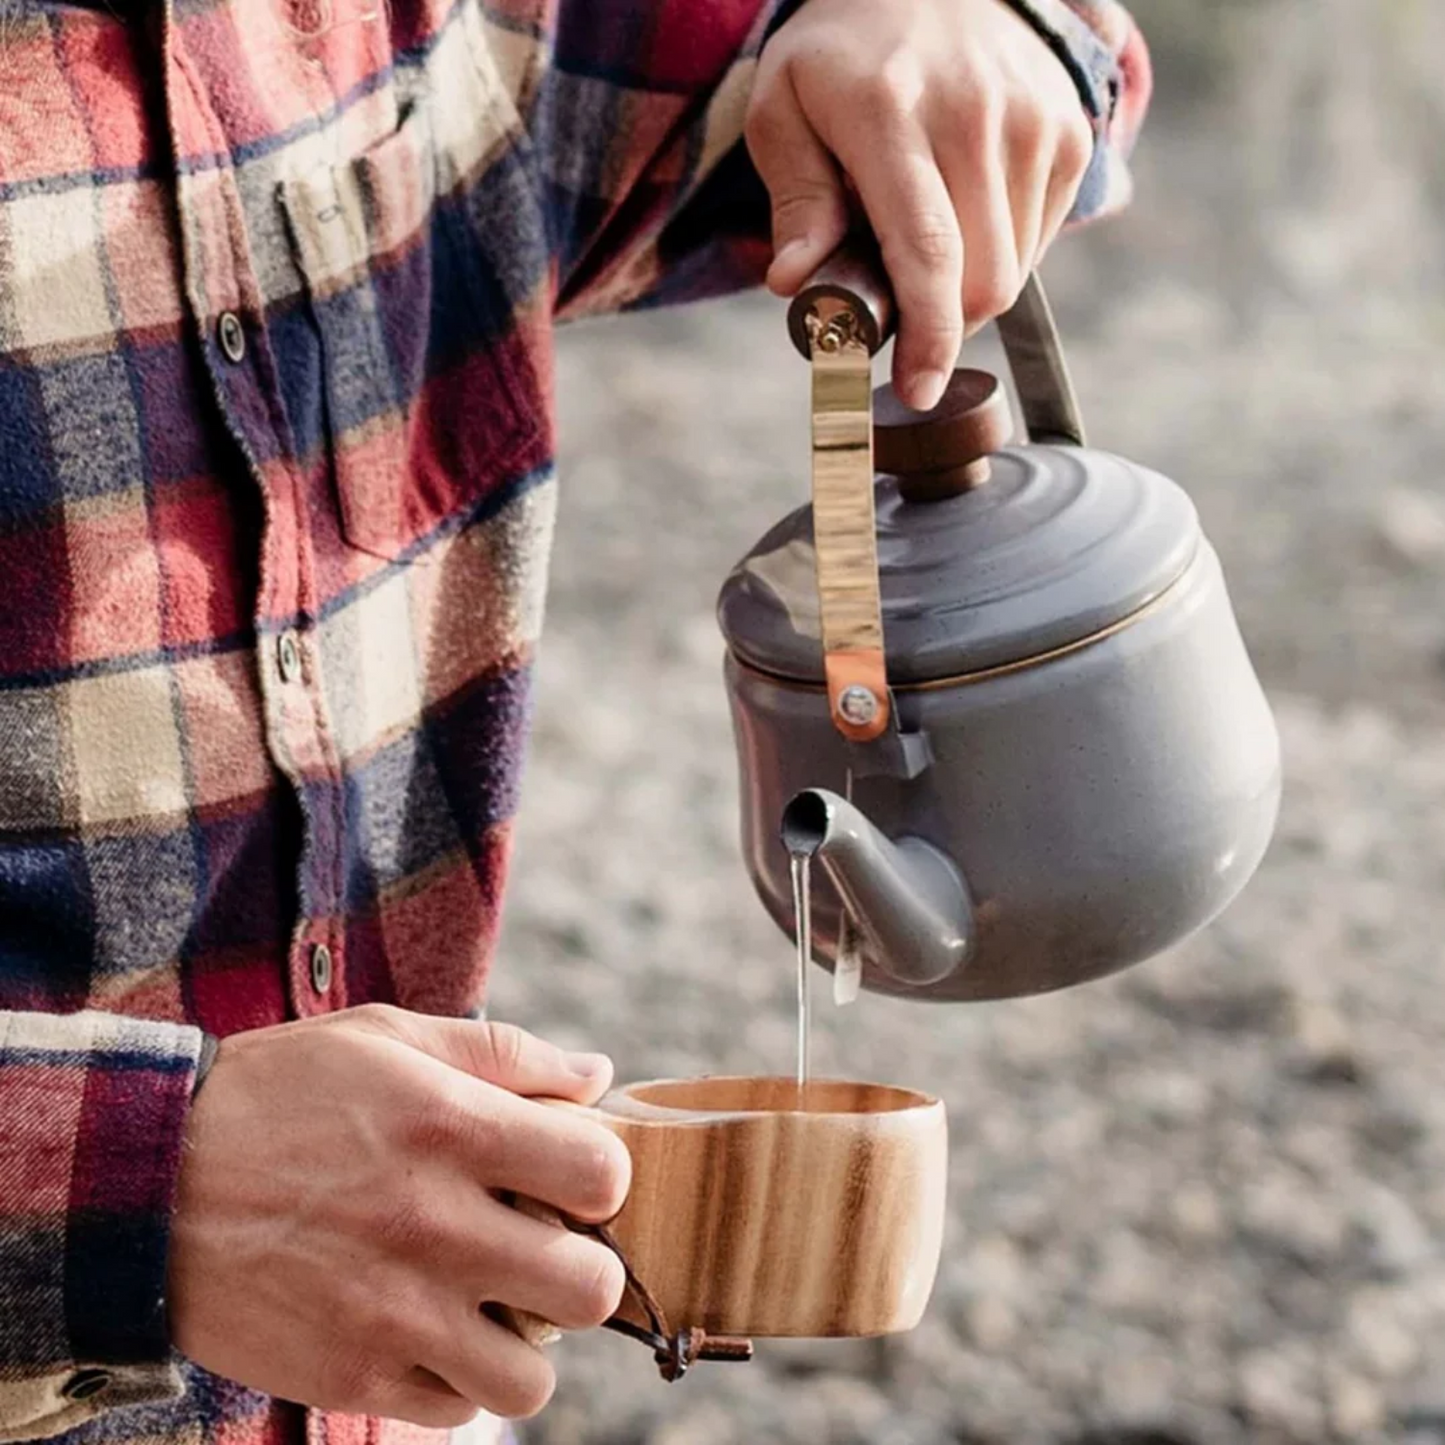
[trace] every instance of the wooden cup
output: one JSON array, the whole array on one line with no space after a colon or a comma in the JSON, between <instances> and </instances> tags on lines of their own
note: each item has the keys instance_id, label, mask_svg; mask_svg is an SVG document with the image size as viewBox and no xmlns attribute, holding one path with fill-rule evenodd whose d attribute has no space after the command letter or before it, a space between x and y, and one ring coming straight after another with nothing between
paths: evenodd
<instances>
[{"instance_id":1,"label":"wooden cup","mask_svg":"<svg viewBox=\"0 0 1445 1445\"><path fill-rule=\"evenodd\" d=\"M947 1168L947 1126L942 1102L923 1094L877 1084L823 1080L810 1082L802 1094L791 1078L718 1077L633 1084L608 1095L590 1114L624 1140L633 1158L633 1180L628 1200L608 1230L621 1255L675 1330L699 1328L711 1335L766 1337L874 1336L906 1331L917 1325L932 1290L940 1253ZM645 1323L631 1295L620 1315L635 1324Z\"/></svg>"}]
</instances>

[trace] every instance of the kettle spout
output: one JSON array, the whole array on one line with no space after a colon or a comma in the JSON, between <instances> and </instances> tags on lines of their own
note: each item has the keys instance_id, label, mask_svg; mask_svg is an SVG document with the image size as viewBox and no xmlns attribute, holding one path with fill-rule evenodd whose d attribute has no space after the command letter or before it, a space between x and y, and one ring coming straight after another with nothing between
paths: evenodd
<instances>
[{"instance_id":1,"label":"kettle spout","mask_svg":"<svg viewBox=\"0 0 1445 1445\"><path fill-rule=\"evenodd\" d=\"M790 855L818 859L871 947L875 962L893 979L918 988L939 982L965 965L974 937L972 906L964 880L951 860L931 843L911 835L891 842L860 810L841 797L821 788L797 793L784 810L780 835Z\"/></svg>"}]
</instances>

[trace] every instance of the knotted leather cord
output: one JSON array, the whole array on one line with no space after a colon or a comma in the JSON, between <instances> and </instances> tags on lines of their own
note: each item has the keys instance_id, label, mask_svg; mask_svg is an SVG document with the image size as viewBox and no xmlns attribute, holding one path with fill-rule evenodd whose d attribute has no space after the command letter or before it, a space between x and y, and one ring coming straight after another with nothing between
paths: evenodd
<instances>
[{"instance_id":1,"label":"knotted leather cord","mask_svg":"<svg viewBox=\"0 0 1445 1445\"><path fill-rule=\"evenodd\" d=\"M568 1226L575 1232L591 1235L612 1251L622 1263L628 1290L648 1321L648 1327L643 1327L616 1316L605 1322L604 1327L651 1347L662 1378L669 1383L681 1379L698 1360L746 1362L753 1358L753 1346L750 1340L736 1337L712 1335L697 1326L671 1331L665 1315L655 1298L638 1277L620 1246L604 1225L581 1225L568 1219Z\"/></svg>"},{"instance_id":2,"label":"knotted leather cord","mask_svg":"<svg viewBox=\"0 0 1445 1445\"><path fill-rule=\"evenodd\" d=\"M623 1266L626 1288L648 1322L644 1327L614 1315L602 1326L651 1347L662 1378L669 1383L681 1379L698 1360L746 1362L753 1358L753 1342L744 1338L715 1335L695 1326L672 1330L660 1304L637 1275L617 1240L604 1225L584 1223L547 1207L545 1217L572 1232L594 1238L615 1254ZM519 1197L511 1191L498 1191L498 1199L516 1208ZM504 1317L513 1317L513 1311L503 1308Z\"/></svg>"}]
</instances>

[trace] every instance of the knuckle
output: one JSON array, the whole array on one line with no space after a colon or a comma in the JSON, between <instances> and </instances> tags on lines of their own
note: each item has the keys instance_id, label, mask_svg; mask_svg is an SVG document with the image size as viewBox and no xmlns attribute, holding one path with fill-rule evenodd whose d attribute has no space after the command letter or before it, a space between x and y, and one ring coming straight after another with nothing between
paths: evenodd
<instances>
[{"instance_id":1,"label":"knuckle","mask_svg":"<svg viewBox=\"0 0 1445 1445\"><path fill-rule=\"evenodd\" d=\"M390 1005L372 1002L358 1005L347 1011L347 1016L355 1022L369 1029L388 1034L401 1032L398 1026L403 1015L402 1011Z\"/></svg>"},{"instance_id":2,"label":"knuckle","mask_svg":"<svg viewBox=\"0 0 1445 1445\"><path fill-rule=\"evenodd\" d=\"M350 1411L365 1410L384 1393L387 1383L386 1374L374 1356L362 1349L352 1348L334 1351L327 1363L324 1373L329 1385L328 1393L346 1405Z\"/></svg>"},{"instance_id":3,"label":"knuckle","mask_svg":"<svg viewBox=\"0 0 1445 1445\"><path fill-rule=\"evenodd\" d=\"M996 317L1007 311L1017 299L1022 287L1022 281L1017 266L999 269L973 282L969 288L965 308L970 320L976 322Z\"/></svg>"},{"instance_id":4,"label":"knuckle","mask_svg":"<svg viewBox=\"0 0 1445 1445\"><path fill-rule=\"evenodd\" d=\"M1054 135L1055 127L1052 121L1039 106L1030 104L1012 107L1008 119L1007 130L1012 150L1034 158L1044 153Z\"/></svg>"},{"instance_id":5,"label":"knuckle","mask_svg":"<svg viewBox=\"0 0 1445 1445\"><path fill-rule=\"evenodd\" d=\"M445 1234L436 1215L417 1195L407 1191L384 1211L378 1231L380 1241L391 1254L407 1259L430 1258L436 1254Z\"/></svg>"},{"instance_id":6,"label":"knuckle","mask_svg":"<svg viewBox=\"0 0 1445 1445\"><path fill-rule=\"evenodd\" d=\"M408 1111L402 1123L404 1141L411 1153L423 1157L453 1154L464 1140L469 1140L477 1132L475 1122L469 1113L456 1101L441 1094L432 1094L423 1104Z\"/></svg>"},{"instance_id":7,"label":"knuckle","mask_svg":"<svg viewBox=\"0 0 1445 1445\"><path fill-rule=\"evenodd\" d=\"M925 364L934 369L952 369L956 362L963 335L962 318L952 318L946 321L931 319L925 326L916 326L908 333L909 353L914 363Z\"/></svg>"},{"instance_id":8,"label":"knuckle","mask_svg":"<svg viewBox=\"0 0 1445 1445\"><path fill-rule=\"evenodd\" d=\"M434 1396L410 1398L396 1406L389 1412L409 1423L432 1429L458 1429L473 1422L479 1413L478 1407L459 1395L450 1400L439 1392Z\"/></svg>"},{"instance_id":9,"label":"knuckle","mask_svg":"<svg viewBox=\"0 0 1445 1445\"><path fill-rule=\"evenodd\" d=\"M980 137L993 131L1002 121L1005 108L1004 88L994 77L983 73L985 62L980 61L968 72L972 77L972 83L955 85L948 97L947 105L956 133L962 136Z\"/></svg>"},{"instance_id":10,"label":"knuckle","mask_svg":"<svg viewBox=\"0 0 1445 1445\"><path fill-rule=\"evenodd\" d=\"M744 137L750 148L768 151L780 142L785 128L776 108L775 93L770 87L760 85L755 87L748 105L744 122Z\"/></svg>"},{"instance_id":11,"label":"knuckle","mask_svg":"<svg viewBox=\"0 0 1445 1445\"><path fill-rule=\"evenodd\" d=\"M885 247L885 260L896 260L934 270L958 266L962 258L962 243L958 227L953 218L929 213L913 216L899 231L889 256Z\"/></svg>"},{"instance_id":12,"label":"knuckle","mask_svg":"<svg viewBox=\"0 0 1445 1445\"><path fill-rule=\"evenodd\" d=\"M1057 161L1076 179L1082 176L1092 159L1094 151L1094 136L1091 128L1082 115L1078 115L1060 131L1056 154Z\"/></svg>"},{"instance_id":13,"label":"knuckle","mask_svg":"<svg viewBox=\"0 0 1445 1445\"><path fill-rule=\"evenodd\" d=\"M631 1158L625 1145L617 1137L598 1127L596 1137L585 1146L577 1162L577 1211L590 1220L607 1220L617 1214L625 1203L631 1180Z\"/></svg>"},{"instance_id":14,"label":"knuckle","mask_svg":"<svg viewBox=\"0 0 1445 1445\"><path fill-rule=\"evenodd\" d=\"M599 1245L589 1251L590 1258L578 1281L576 1293L576 1321L571 1327L581 1329L599 1326L612 1317L620 1304L625 1287L625 1274L620 1259L609 1249Z\"/></svg>"},{"instance_id":15,"label":"knuckle","mask_svg":"<svg viewBox=\"0 0 1445 1445\"><path fill-rule=\"evenodd\" d=\"M910 103L907 83L896 67L885 64L861 75L850 88L857 115L874 126L895 127L907 113Z\"/></svg>"},{"instance_id":16,"label":"knuckle","mask_svg":"<svg viewBox=\"0 0 1445 1445\"><path fill-rule=\"evenodd\" d=\"M508 1419L525 1419L535 1417L551 1399L556 1383L555 1373L548 1361L538 1353L533 1352L526 1367L496 1383L491 1393L492 1397L487 1403L494 1412Z\"/></svg>"},{"instance_id":17,"label":"knuckle","mask_svg":"<svg viewBox=\"0 0 1445 1445\"><path fill-rule=\"evenodd\" d=\"M500 1078L514 1077L520 1070L525 1052L525 1038L522 1030L514 1025L506 1023L487 1023L485 1027L483 1048L487 1062Z\"/></svg>"},{"instance_id":18,"label":"knuckle","mask_svg":"<svg viewBox=\"0 0 1445 1445\"><path fill-rule=\"evenodd\" d=\"M417 1321L426 1318L426 1304L409 1285L394 1280L375 1285L356 1312L356 1321L365 1328L358 1331L361 1337L375 1347L393 1350L404 1348L416 1335Z\"/></svg>"},{"instance_id":19,"label":"knuckle","mask_svg":"<svg viewBox=\"0 0 1445 1445\"><path fill-rule=\"evenodd\" d=\"M831 203L834 194L823 182L794 181L788 193L775 197L772 206L775 221L786 224Z\"/></svg>"}]
</instances>

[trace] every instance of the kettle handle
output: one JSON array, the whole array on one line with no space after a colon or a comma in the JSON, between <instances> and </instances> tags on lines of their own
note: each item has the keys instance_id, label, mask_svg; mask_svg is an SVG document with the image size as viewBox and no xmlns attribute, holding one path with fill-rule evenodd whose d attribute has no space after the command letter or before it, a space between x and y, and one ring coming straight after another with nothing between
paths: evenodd
<instances>
[{"instance_id":1,"label":"kettle handle","mask_svg":"<svg viewBox=\"0 0 1445 1445\"><path fill-rule=\"evenodd\" d=\"M996 324L1021 406L1026 433L1031 441L1086 446L1084 425L1053 314L1038 273L1031 272L1014 306L998 318ZM851 312L857 336L874 355L894 332L897 309L874 238L864 232L851 235L817 270L789 304L788 329L794 345L806 360L811 356L811 340L819 321L820 306L845 307Z\"/></svg>"}]
</instances>

